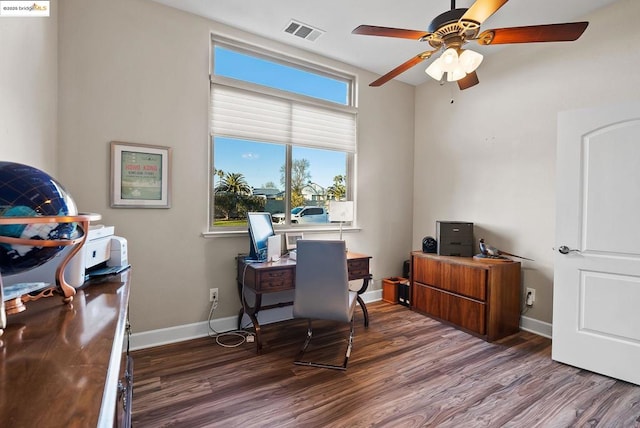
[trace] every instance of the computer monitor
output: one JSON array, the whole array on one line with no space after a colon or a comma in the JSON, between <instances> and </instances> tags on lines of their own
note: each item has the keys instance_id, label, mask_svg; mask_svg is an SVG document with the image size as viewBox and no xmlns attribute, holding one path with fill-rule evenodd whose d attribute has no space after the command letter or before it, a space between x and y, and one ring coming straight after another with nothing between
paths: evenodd
<instances>
[{"instance_id":1,"label":"computer monitor","mask_svg":"<svg viewBox=\"0 0 640 428\"><path fill-rule=\"evenodd\" d=\"M266 261L267 257L267 242L269 237L275 235L273 227L270 213L266 212L249 212L247 215L250 243L250 254L249 258L253 260Z\"/></svg>"}]
</instances>

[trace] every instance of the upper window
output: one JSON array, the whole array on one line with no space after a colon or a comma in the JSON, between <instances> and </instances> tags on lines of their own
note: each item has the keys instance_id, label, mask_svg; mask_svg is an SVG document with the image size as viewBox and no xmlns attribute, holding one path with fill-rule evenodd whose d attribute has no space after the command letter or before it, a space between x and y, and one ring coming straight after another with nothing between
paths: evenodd
<instances>
[{"instance_id":1,"label":"upper window","mask_svg":"<svg viewBox=\"0 0 640 428\"><path fill-rule=\"evenodd\" d=\"M353 200L353 168L356 145L356 111L353 105L353 78L333 71L245 48L213 40L213 73L211 81L211 107L212 161L210 230L246 229L246 213L253 211L270 211L275 225L317 227L327 226L330 221L329 200Z\"/></svg>"},{"instance_id":2,"label":"upper window","mask_svg":"<svg viewBox=\"0 0 640 428\"><path fill-rule=\"evenodd\" d=\"M350 81L329 76L325 74L296 67L235 50L218 45L214 45L214 75L227 77L312 97L344 105L350 105Z\"/></svg>"}]
</instances>

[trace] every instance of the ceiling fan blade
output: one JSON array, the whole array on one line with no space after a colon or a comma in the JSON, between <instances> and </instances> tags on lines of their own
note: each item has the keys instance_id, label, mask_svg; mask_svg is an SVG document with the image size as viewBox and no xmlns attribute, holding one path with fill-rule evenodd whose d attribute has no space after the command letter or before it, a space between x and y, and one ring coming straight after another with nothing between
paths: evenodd
<instances>
[{"instance_id":1,"label":"ceiling fan blade","mask_svg":"<svg viewBox=\"0 0 640 428\"><path fill-rule=\"evenodd\" d=\"M431 33L420 30L399 29L395 28L364 25L360 25L353 30L352 34L366 35L390 37L418 40Z\"/></svg>"},{"instance_id":2,"label":"ceiling fan blade","mask_svg":"<svg viewBox=\"0 0 640 428\"><path fill-rule=\"evenodd\" d=\"M439 50L435 50L433 51L426 51L413 57L404 63L400 65L378 79L373 82L369 84L369 86L376 87L380 86L390 80L404 72L423 61L429 58L433 53Z\"/></svg>"},{"instance_id":3,"label":"ceiling fan blade","mask_svg":"<svg viewBox=\"0 0 640 428\"><path fill-rule=\"evenodd\" d=\"M573 23L565 23L505 28L486 30L477 37L478 43L483 45L522 43L546 42L569 41L575 41L580 37L588 26L588 22L577 22Z\"/></svg>"},{"instance_id":4,"label":"ceiling fan blade","mask_svg":"<svg viewBox=\"0 0 640 428\"><path fill-rule=\"evenodd\" d=\"M469 88L478 84L479 82L477 75L475 71L473 71L465 76L465 77L457 81L460 90L464 90Z\"/></svg>"},{"instance_id":5,"label":"ceiling fan blade","mask_svg":"<svg viewBox=\"0 0 640 428\"><path fill-rule=\"evenodd\" d=\"M460 19L460 21L471 21L476 23L479 25L492 15L505 4L509 0L477 0L464 14Z\"/></svg>"}]
</instances>

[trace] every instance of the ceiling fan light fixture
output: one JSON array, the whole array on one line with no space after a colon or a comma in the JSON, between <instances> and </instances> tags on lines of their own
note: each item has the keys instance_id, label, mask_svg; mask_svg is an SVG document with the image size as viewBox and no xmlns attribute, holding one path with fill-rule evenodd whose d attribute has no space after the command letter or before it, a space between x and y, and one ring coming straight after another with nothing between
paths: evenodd
<instances>
[{"instance_id":1,"label":"ceiling fan light fixture","mask_svg":"<svg viewBox=\"0 0 640 428\"><path fill-rule=\"evenodd\" d=\"M458 54L456 50L452 48L447 48L444 52L440 57L442 64L441 66L444 71L450 72L454 70L458 65L459 59Z\"/></svg>"},{"instance_id":2,"label":"ceiling fan light fixture","mask_svg":"<svg viewBox=\"0 0 640 428\"><path fill-rule=\"evenodd\" d=\"M474 51L470 50L464 50L459 57L459 63L465 73L470 73L476 70L481 63L483 59L483 55Z\"/></svg>"},{"instance_id":3,"label":"ceiling fan light fixture","mask_svg":"<svg viewBox=\"0 0 640 428\"><path fill-rule=\"evenodd\" d=\"M460 80L461 79L465 77L467 73L463 70L461 66L457 66L454 70L447 72L447 81L451 82Z\"/></svg>"},{"instance_id":4,"label":"ceiling fan light fixture","mask_svg":"<svg viewBox=\"0 0 640 428\"><path fill-rule=\"evenodd\" d=\"M437 58L437 59L433 61L425 71L429 76L436 80L440 81L445 71L442 67L442 62L441 58Z\"/></svg>"}]
</instances>

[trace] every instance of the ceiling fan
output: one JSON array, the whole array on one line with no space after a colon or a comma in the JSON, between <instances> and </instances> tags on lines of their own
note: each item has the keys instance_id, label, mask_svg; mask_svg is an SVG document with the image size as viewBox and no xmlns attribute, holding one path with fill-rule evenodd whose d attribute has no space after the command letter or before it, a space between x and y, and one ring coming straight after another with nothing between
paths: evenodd
<instances>
[{"instance_id":1,"label":"ceiling fan","mask_svg":"<svg viewBox=\"0 0 640 428\"><path fill-rule=\"evenodd\" d=\"M366 25L360 25L351 32L355 34L402 38L427 42L433 49L418 54L373 82L369 86L380 86L442 50L442 55L432 62L425 72L438 81L444 80L445 73L447 81L457 81L459 88L463 90L478 84L479 80L475 71L482 61L482 55L469 49L462 49L467 42L474 40L481 45L566 41L573 41L578 39L588 26L588 22L577 22L491 29L480 32L481 24L509 0L477 0L468 8L456 8L455 0L451 0L451 9L439 15L431 21L427 31L403 29Z\"/></svg>"}]
</instances>

